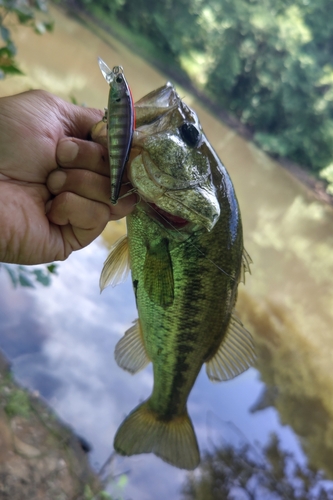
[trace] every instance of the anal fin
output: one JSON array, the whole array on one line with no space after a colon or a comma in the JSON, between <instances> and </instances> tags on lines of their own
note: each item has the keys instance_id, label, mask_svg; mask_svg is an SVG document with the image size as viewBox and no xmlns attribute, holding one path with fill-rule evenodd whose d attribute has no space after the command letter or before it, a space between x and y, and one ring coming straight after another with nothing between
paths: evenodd
<instances>
[{"instance_id":1,"label":"anal fin","mask_svg":"<svg viewBox=\"0 0 333 500\"><path fill-rule=\"evenodd\" d=\"M255 363L256 358L254 346L251 334L245 328L237 316L235 312L232 313L226 335L223 338L218 350L210 360L206 362L206 371L210 380L215 381L225 381L233 378L245 371Z\"/></svg>"}]
</instances>

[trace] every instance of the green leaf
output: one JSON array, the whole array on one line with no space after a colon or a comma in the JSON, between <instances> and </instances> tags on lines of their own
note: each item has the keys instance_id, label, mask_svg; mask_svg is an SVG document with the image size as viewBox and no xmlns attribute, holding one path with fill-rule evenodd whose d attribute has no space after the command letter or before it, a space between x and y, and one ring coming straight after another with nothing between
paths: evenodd
<instances>
[{"instance_id":1,"label":"green leaf","mask_svg":"<svg viewBox=\"0 0 333 500\"><path fill-rule=\"evenodd\" d=\"M70 102L73 104L78 105L78 102L75 96L71 95L68 97L70 98Z\"/></svg>"},{"instance_id":2,"label":"green leaf","mask_svg":"<svg viewBox=\"0 0 333 500\"><path fill-rule=\"evenodd\" d=\"M0 50L0 60L6 57L10 58L13 54L11 50L11 47L8 46L10 44L6 44L8 45L4 47L1 47Z\"/></svg>"},{"instance_id":3,"label":"green leaf","mask_svg":"<svg viewBox=\"0 0 333 500\"><path fill-rule=\"evenodd\" d=\"M58 265L53 263L48 265L47 266L48 271L52 274L57 274Z\"/></svg>"},{"instance_id":4,"label":"green leaf","mask_svg":"<svg viewBox=\"0 0 333 500\"><path fill-rule=\"evenodd\" d=\"M35 288L35 287L31 280L27 277L25 273L21 271L19 271L19 275L18 276L19 282L22 287L26 287Z\"/></svg>"},{"instance_id":5,"label":"green leaf","mask_svg":"<svg viewBox=\"0 0 333 500\"><path fill-rule=\"evenodd\" d=\"M24 74L15 64L5 65L1 64L1 59L0 61L0 69L4 74L17 75L24 75Z\"/></svg>"},{"instance_id":6,"label":"green leaf","mask_svg":"<svg viewBox=\"0 0 333 500\"><path fill-rule=\"evenodd\" d=\"M33 278L39 283L44 286L50 286L51 282L51 275L56 274L57 266L56 264L51 264L43 268L38 268L28 267L20 265L16 265L0 264L0 270L1 266L5 269L9 276L15 288L19 285L25 287L36 288L32 279Z\"/></svg>"},{"instance_id":7,"label":"green leaf","mask_svg":"<svg viewBox=\"0 0 333 500\"><path fill-rule=\"evenodd\" d=\"M50 21L48 22L44 22L44 24L46 31L51 32L54 30L54 23L55 25L54 21Z\"/></svg>"},{"instance_id":8,"label":"green leaf","mask_svg":"<svg viewBox=\"0 0 333 500\"><path fill-rule=\"evenodd\" d=\"M6 264L2 264L4 268L7 272L11 280L14 287L16 288L18 284L18 279L16 274L12 266Z\"/></svg>"},{"instance_id":9,"label":"green leaf","mask_svg":"<svg viewBox=\"0 0 333 500\"><path fill-rule=\"evenodd\" d=\"M21 6L16 6L13 10L17 16L18 19L21 24L26 24L30 21L34 19L34 14L32 10L27 7L23 5L19 5Z\"/></svg>"},{"instance_id":10,"label":"green leaf","mask_svg":"<svg viewBox=\"0 0 333 500\"><path fill-rule=\"evenodd\" d=\"M9 29L1 25L0 30L1 36L4 41L7 42L10 40L10 33Z\"/></svg>"},{"instance_id":11,"label":"green leaf","mask_svg":"<svg viewBox=\"0 0 333 500\"><path fill-rule=\"evenodd\" d=\"M43 285L46 286L50 286L51 283L51 279L49 275L45 273L45 271L41 269L36 269L31 272L35 275L37 281Z\"/></svg>"}]
</instances>

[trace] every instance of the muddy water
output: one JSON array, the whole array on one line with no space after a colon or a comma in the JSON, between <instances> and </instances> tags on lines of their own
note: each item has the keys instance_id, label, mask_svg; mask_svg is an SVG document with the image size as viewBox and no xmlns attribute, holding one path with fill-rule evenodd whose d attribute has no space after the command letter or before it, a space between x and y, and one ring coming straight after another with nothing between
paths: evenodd
<instances>
[{"instance_id":1,"label":"muddy water","mask_svg":"<svg viewBox=\"0 0 333 500\"><path fill-rule=\"evenodd\" d=\"M231 382L211 385L201 373L189 401L189 412L193 418L201 449L224 440L230 442L237 440L229 422L242 433L246 442L267 444L268 434L276 431L284 448L294 454L301 463L306 460L304 453L315 467L323 469L333 480L333 282L333 210L319 202L285 171L251 144L243 140L209 114L185 91L178 87L179 92L197 112L208 137L228 169L234 182L242 213L246 247L253 260L252 273L240 287L238 310L243 321L253 333L258 351L258 366ZM101 239L97 242L59 266L59 274L49 290L13 291L7 276L0 275L1 287L7 291L2 300L0 342L12 358L17 376L27 385L37 390L50 401L58 413L93 444L92 462L98 469L111 453L113 436L124 415L150 394L152 379L150 368L133 378L115 365L112 354L115 343L136 317L135 306L129 281L115 290L107 290L100 296L98 290L98 275L107 252ZM79 103L102 108L106 105L108 88L99 71L96 60L99 55L110 65L122 64L136 100L169 79L155 70L113 38L105 36L104 41L58 11L52 10L56 32L40 37L22 28L16 34L20 64L27 76L9 79L0 85L0 95L12 94L29 88L43 88L67 99L73 95ZM113 459L112 474L129 471L126 495L136 499L177 498L186 473L168 466L152 456ZM122 223L109 225L105 238L108 242L125 229Z\"/></svg>"}]
</instances>

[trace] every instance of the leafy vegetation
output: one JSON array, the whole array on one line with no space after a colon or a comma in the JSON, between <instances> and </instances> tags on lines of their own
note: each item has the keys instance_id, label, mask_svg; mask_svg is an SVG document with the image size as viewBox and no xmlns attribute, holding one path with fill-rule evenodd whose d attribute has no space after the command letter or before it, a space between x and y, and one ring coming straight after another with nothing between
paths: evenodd
<instances>
[{"instance_id":1,"label":"leafy vegetation","mask_svg":"<svg viewBox=\"0 0 333 500\"><path fill-rule=\"evenodd\" d=\"M237 449L229 445L216 448L214 452L206 453L203 459L198 472L188 477L183 489L183 500L220 500L235 498L258 500L269 498L277 500L333 500L333 489L325 485L325 479L322 473L309 466L299 464L292 453L282 450L277 436L273 433L267 446L261 450L246 444Z\"/></svg>"},{"instance_id":2,"label":"leafy vegetation","mask_svg":"<svg viewBox=\"0 0 333 500\"><path fill-rule=\"evenodd\" d=\"M181 71L185 69L200 90L225 109L232 113L252 131L255 141L266 151L273 155L287 157L310 169L317 174L332 163L333 151L333 61L331 56L333 48L333 24L327 21L333 13L333 3L329 0L320 0L313 2L302 0L170 0L161 3L150 0L117 0L111 3L104 0L76 0L75 4L96 13L97 8L104 13L104 18L123 22L133 33L140 34L150 39L157 49L168 55Z\"/></svg>"},{"instance_id":3,"label":"leafy vegetation","mask_svg":"<svg viewBox=\"0 0 333 500\"><path fill-rule=\"evenodd\" d=\"M10 418L14 416L19 415L25 418L29 418L31 409L30 404L29 397L26 391L19 389L11 392L9 396L6 404L4 408L5 412Z\"/></svg>"},{"instance_id":4,"label":"leafy vegetation","mask_svg":"<svg viewBox=\"0 0 333 500\"><path fill-rule=\"evenodd\" d=\"M29 26L38 34L42 34L47 31L52 31L53 27L53 22L46 17L47 9L47 5L45 0L0 0L0 34L2 41L0 48L0 79L4 78L8 75L23 74L19 68L15 60L16 52L16 47L12 39L11 31L8 26L18 24Z\"/></svg>"},{"instance_id":5,"label":"leafy vegetation","mask_svg":"<svg viewBox=\"0 0 333 500\"><path fill-rule=\"evenodd\" d=\"M34 288L36 282L45 286L49 286L51 283L52 275L57 274L57 265L53 263L48 265L44 267L30 267L19 265L12 265L8 264L0 263L0 271L2 267L8 274L14 287L20 286Z\"/></svg>"},{"instance_id":6,"label":"leafy vegetation","mask_svg":"<svg viewBox=\"0 0 333 500\"><path fill-rule=\"evenodd\" d=\"M219 105L233 114L252 132L255 141L267 152L275 156L288 157L324 178L330 184L329 191L333 193L333 61L331 57L333 46L333 25L327 21L333 13L333 3L329 0L320 0L313 2L306 0L168 0L161 2L148 0L63 0L67 5L86 9L105 22L110 22L119 31L119 22L128 28L132 37L139 36L142 44L148 51L163 54L159 59L183 75L187 73L198 88ZM21 72L15 61L16 50L7 21L9 17L18 23L31 26L34 31L41 33L54 28L49 19L40 19L46 12L46 0L0 0L0 34L3 44L0 48L0 78ZM150 46L142 40L142 36L150 41Z\"/></svg>"}]
</instances>

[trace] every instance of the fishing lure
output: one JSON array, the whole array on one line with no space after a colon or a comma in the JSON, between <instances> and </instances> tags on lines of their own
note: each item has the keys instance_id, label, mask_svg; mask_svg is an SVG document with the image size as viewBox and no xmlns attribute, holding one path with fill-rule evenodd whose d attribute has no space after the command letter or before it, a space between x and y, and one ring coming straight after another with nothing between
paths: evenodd
<instances>
[{"instance_id":1,"label":"fishing lure","mask_svg":"<svg viewBox=\"0 0 333 500\"><path fill-rule=\"evenodd\" d=\"M111 194L110 198L112 204L117 204L123 175L126 163L128 159L135 127L135 113L132 95L123 70L122 66L116 66L111 70L101 58L98 59L100 69L105 79L110 87L108 102L108 106L105 111L105 115L103 120L107 123L108 133L108 145L111 185Z\"/></svg>"}]
</instances>

